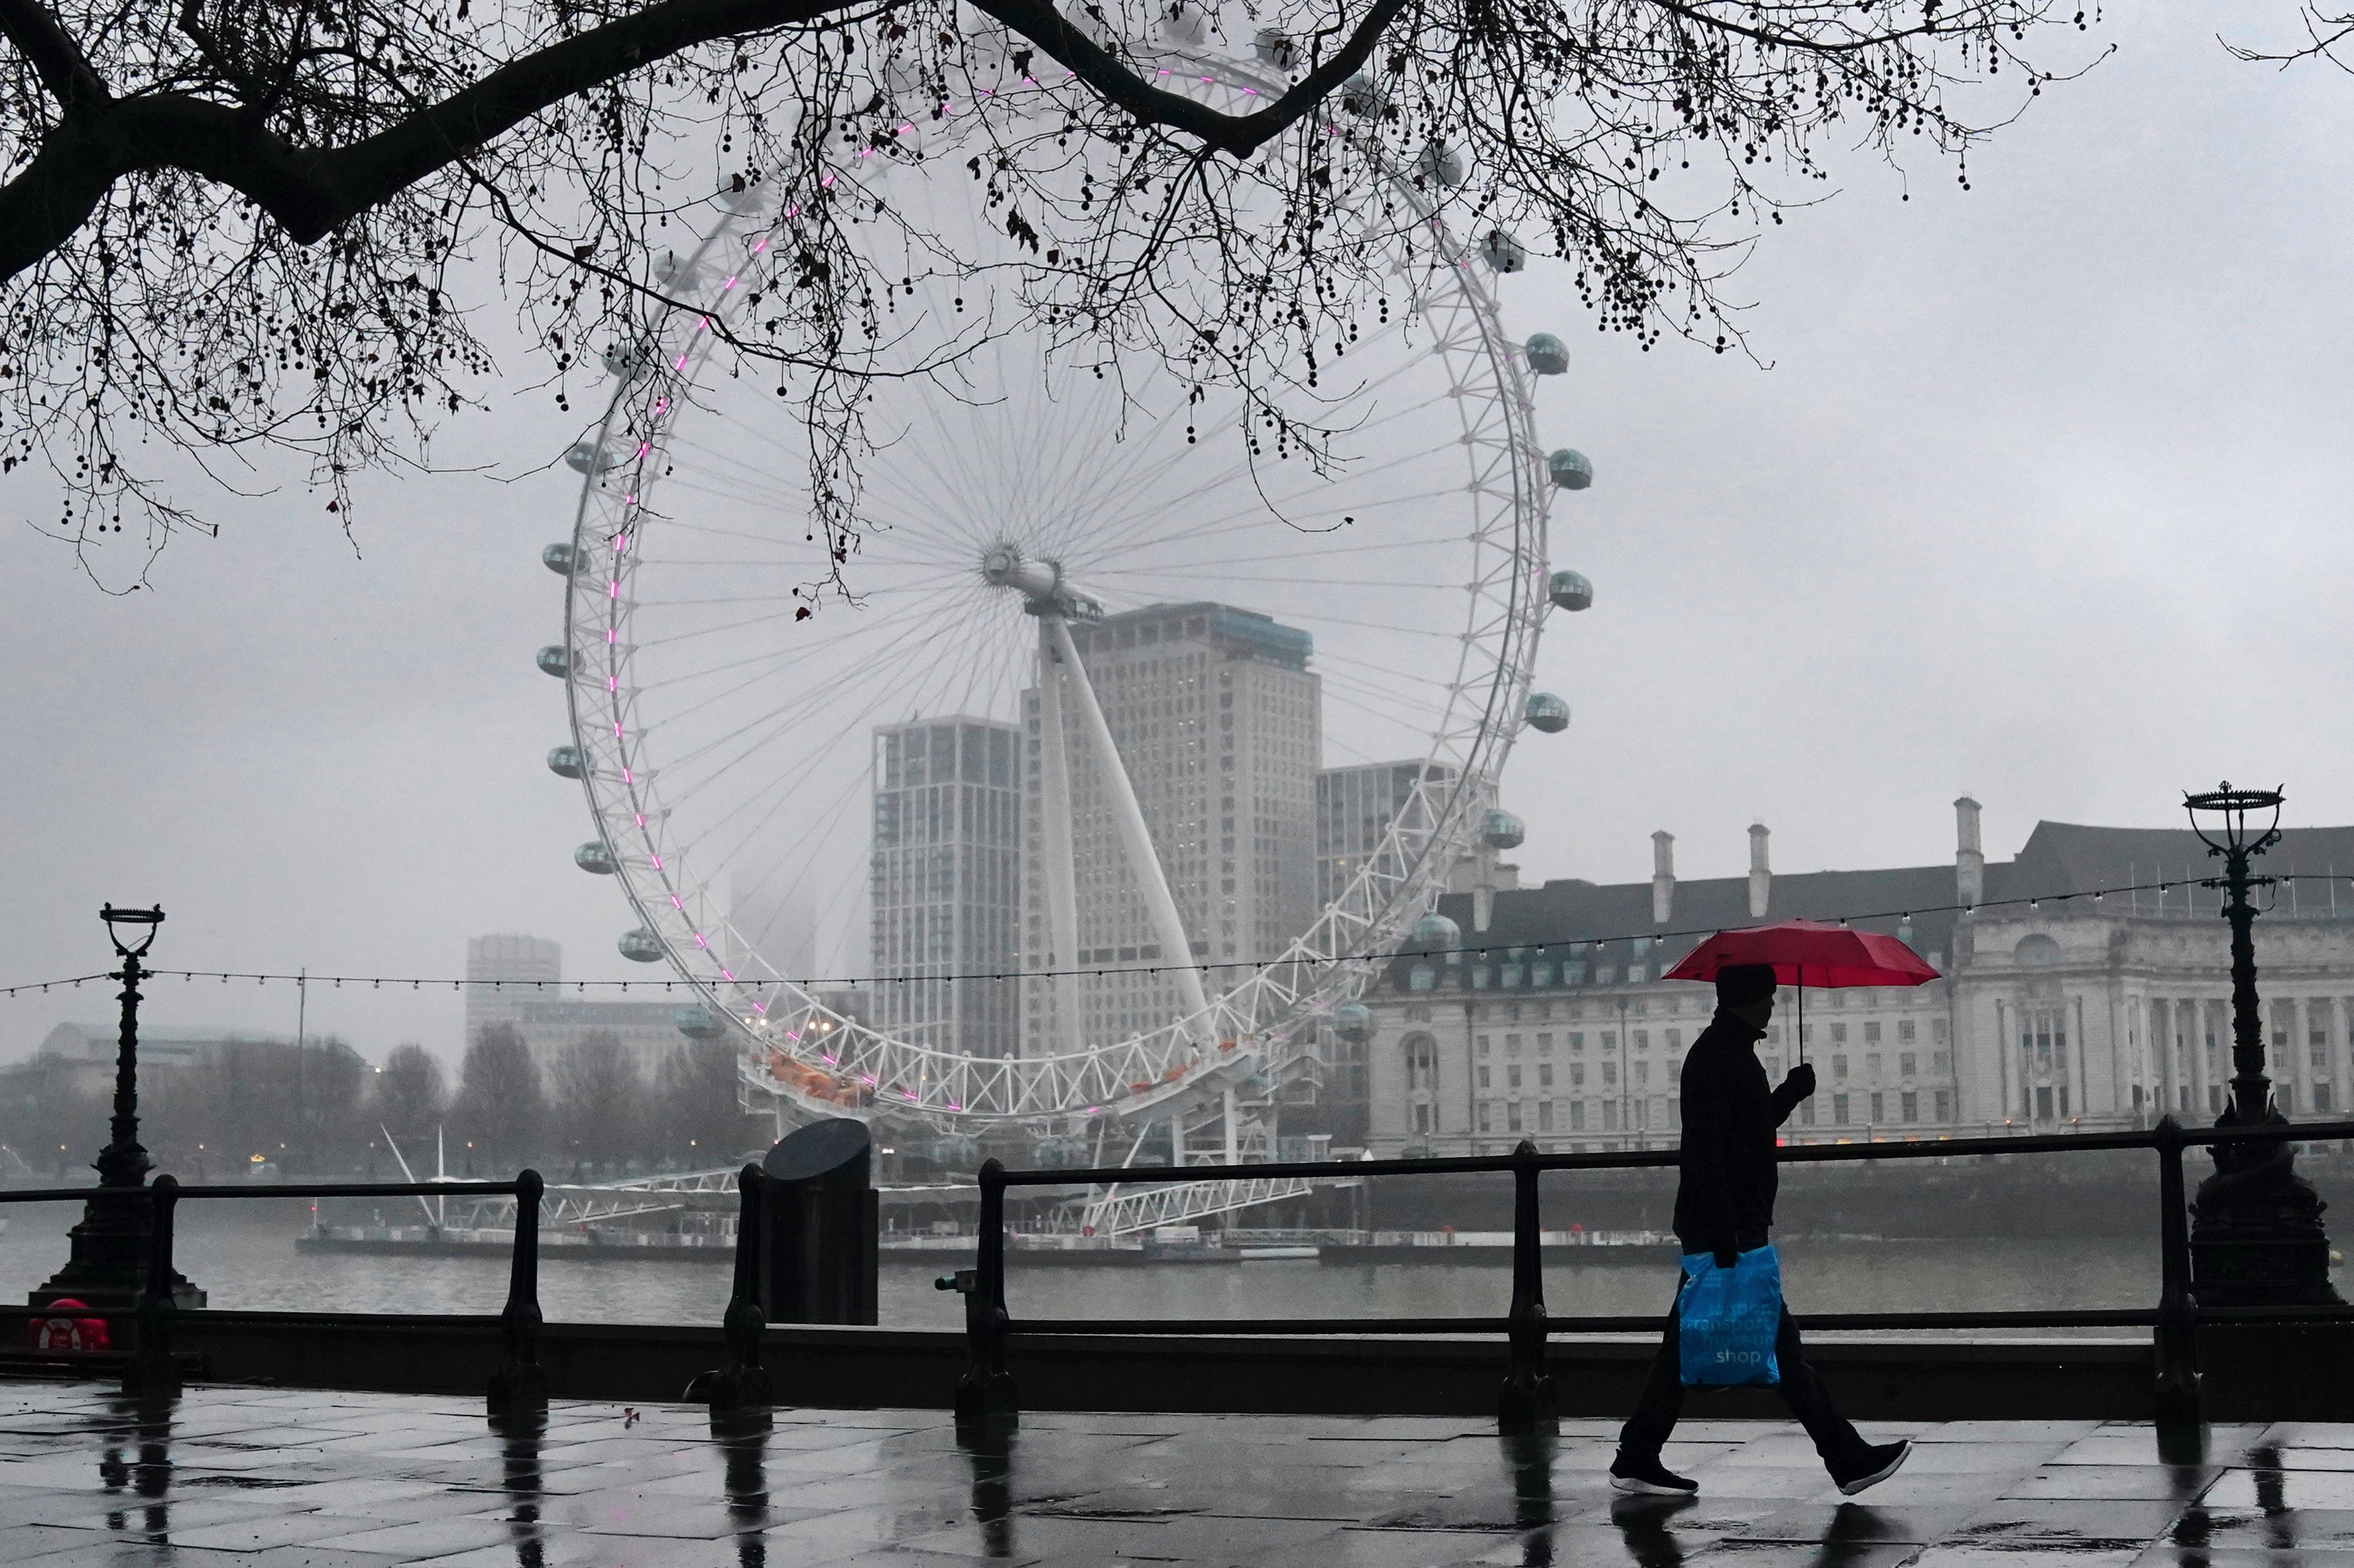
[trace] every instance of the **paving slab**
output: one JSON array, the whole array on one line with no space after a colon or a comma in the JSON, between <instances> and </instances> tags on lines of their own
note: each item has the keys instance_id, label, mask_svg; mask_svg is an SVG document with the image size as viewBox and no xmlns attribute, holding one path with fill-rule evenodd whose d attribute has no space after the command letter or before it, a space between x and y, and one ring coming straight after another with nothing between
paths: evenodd
<instances>
[{"instance_id":1,"label":"paving slab","mask_svg":"<svg viewBox=\"0 0 2354 1568\"><path fill-rule=\"evenodd\" d=\"M1565 1420L1557 1439L1501 1439L1489 1425L1456 1419L1035 1414L999 1441L967 1445L945 1412L780 1410L769 1426L716 1425L700 1407L559 1402L542 1421L493 1426L470 1401L196 1386L175 1401L143 1406L90 1384L0 1384L0 1562L48 1568L380 1568L419 1562L443 1568L1464 1568L1472 1564L1577 1564L1581 1568L2033 1568L2031 1558L2070 1568L2354 1568L2354 1423L2211 1428L2188 1456L2144 1425L2092 1422L1878 1423L1868 1435L1917 1445L1903 1470L1860 1498L1839 1495L1794 1423L1713 1418L1684 1422L1664 1458L1702 1484L1697 1499L1624 1498L1607 1486L1616 1423Z\"/></svg>"}]
</instances>

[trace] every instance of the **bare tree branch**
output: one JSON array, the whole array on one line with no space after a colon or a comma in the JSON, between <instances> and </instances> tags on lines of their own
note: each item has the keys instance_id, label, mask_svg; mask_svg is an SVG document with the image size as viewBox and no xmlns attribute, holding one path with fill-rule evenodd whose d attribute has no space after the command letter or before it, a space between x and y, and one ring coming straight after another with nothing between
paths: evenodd
<instances>
[{"instance_id":1,"label":"bare tree branch","mask_svg":"<svg viewBox=\"0 0 2354 1568\"><path fill-rule=\"evenodd\" d=\"M828 555L839 567L858 542L863 388L875 377L949 367L994 334L1035 332L1111 381L1136 357L1244 393L1252 441L1312 454L1326 439L1323 383L1368 311L1385 321L1399 283L1367 260L1437 222L1494 257L1553 257L1604 330L1740 345L1726 280L1782 213L1821 198L1829 152L1954 163L2065 72L2026 56L2028 40L2082 20L2044 0L0 0L0 472L28 463L53 475L60 506L44 527L83 550L143 524L148 549L202 517L178 488L284 486L283 460L347 528L355 474L423 461L438 421L485 402L494 366L472 323L485 304L512 304L541 364L528 384L570 411L583 378L641 355L649 323L675 304L715 199L791 190L740 314L716 334L737 373L768 376L803 431ZM912 273L968 282L973 311L919 353L895 302ZM887 168L1003 239L988 256L912 217ZM1234 60L1216 85L1172 64Z\"/></svg>"}]
</instances>

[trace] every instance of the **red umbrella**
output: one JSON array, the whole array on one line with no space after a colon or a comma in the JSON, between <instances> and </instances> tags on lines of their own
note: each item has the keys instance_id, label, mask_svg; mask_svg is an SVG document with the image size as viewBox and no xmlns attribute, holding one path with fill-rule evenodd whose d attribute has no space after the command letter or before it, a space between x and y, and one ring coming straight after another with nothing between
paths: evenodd
<instances>
[{"instance_id":1,"label":"red umbrella","mask_svg":"<svg viewBox=\"0 0 2354 1568\"><path fill-rule=\"evenodd\" d=\"M1935 970L1897 938L1795 918L1768 926L1719 932L1704 941L1661 976L1665 979L1712 981L1721 969L1731 966L1771 965L1779 982L1799 990L1798 1038L1800 1059L1804 1057L1803 988L1911 987L1941 978Z\"/></svg>"}]
</instances>

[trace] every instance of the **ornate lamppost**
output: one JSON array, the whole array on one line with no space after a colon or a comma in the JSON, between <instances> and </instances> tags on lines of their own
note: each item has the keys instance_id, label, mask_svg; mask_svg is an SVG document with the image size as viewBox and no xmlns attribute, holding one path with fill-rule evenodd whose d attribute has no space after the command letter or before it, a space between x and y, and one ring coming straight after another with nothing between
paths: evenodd
<instances>
[{"instance_id":1,"label":"ornate lamppost","mask_svg":"<svg viewBox=\"0 0 2354 1568\"><path fill-rule=\"evenodd\" d=\"M86 1203L83 1220L70 1231L71 1253L66 1266L29 1295L30 1305L40 1307L60 1298L72 1298L94 1308L130 1308L138 1306L149 1255L152 1211L148 1200L138 1194L153 1164L138 1139L137 1068L139 981L148 972L141 962L165 916L161 909L118 909L108 904L101 913L122 967L112 976L122 981L118 1055L110 1140L92 1163L99 1175L99 1189ZM206 1294L175 1272L172 1295L176 1307L203 1307Z\"/></svg>"},{"instance_id":2,"label":"ornate lamppost","mask_svg":"<svg viewBox=\"0 0 2354 1568\"><path fill-rule=\"evenodd\" d=\"M2201 1184L2191 1204L2192 1293L2200 1306L2334 1304L2339 1299L2328 1281L2328 1245L2320 1216L2325 1205L2310 1184L2296 1173L2292 1144L2285 1139L2213 1146L2214 1173ZM2235 789L2226 781L2217 789L2184 797L2193 828L2212 855L2224 861L2224 875L2200 884L2225 893L2224 916L2232 927L2233 1071L2229 1099L2216 1124L2220 1128L2288 1124L2276 1105L2268 1078L2253 948L2252 888L2274 886L2274 878L2251 874L2251 863L2278 841L2283 791Z\"/></svg>"}]
</instances>

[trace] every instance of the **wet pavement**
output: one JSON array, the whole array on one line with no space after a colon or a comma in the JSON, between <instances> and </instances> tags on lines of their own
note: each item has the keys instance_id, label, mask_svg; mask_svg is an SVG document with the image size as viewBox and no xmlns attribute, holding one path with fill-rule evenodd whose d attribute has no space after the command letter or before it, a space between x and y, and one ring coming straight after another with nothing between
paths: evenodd
<instances>
[{"instance_id":1,"label":"wet pavement","mask_svg":"<svg viewBox=\"0 0 2354 1568\"><path fill-rule=\"evenodd\" d=\"M1612 1423L1569 1419L1557 1441L1508 1442L1474 1420L1034 1414L1000 1445L962 1446L944 1412L779 1410L768 1431L716 1430L701 1408L558 1403L542 1422L495 1430L468 1399L205 1387L148 1408L88 1385L0 1384L0 1563L325 1567L429 1562L440 1565L947 1568L968 1563L1426 1568L1458 1563L1728 1568L2030 1568L2029 1558L2086 1568L2354 1568L2354 1424L2216 1427L2186 1454L2141 1425L2083 1421L1869 1425L1868 1436L1915 1438L1915 1453L1896 1478L1851 1500L1829 1487L1802 1434L1787 1422L1686 1420L1665 1458L1702 1485L1697 1499L1620 1499L1607 1489Z\"/></svg>"}]
</instances>

